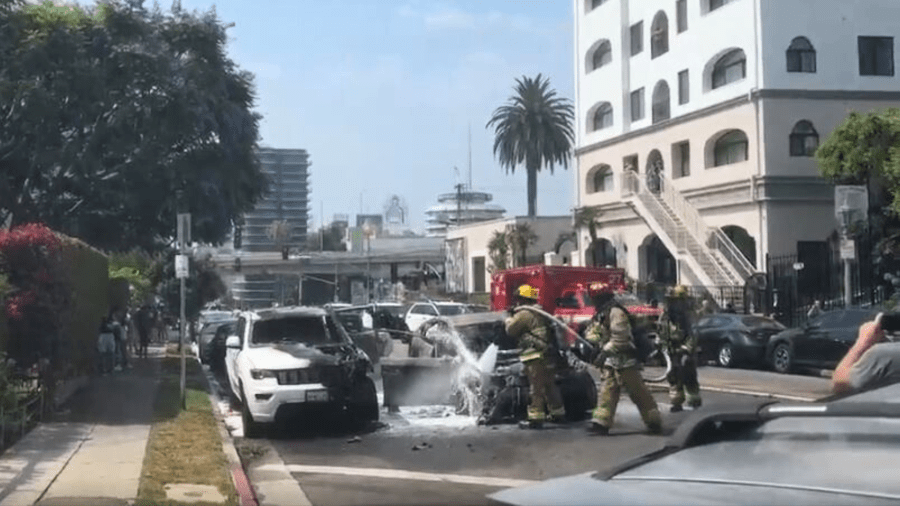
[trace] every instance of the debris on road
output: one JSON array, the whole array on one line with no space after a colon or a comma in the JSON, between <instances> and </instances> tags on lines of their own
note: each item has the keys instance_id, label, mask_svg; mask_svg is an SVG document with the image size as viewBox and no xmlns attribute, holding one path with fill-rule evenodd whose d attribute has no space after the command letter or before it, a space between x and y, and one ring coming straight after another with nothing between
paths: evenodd
<instances>
[{"instance_id":1,"label":"debris on road","mask_svg":"<svg viewBox=\"0 0 900 506\"><path fill-rule=\"evenodd\" d=\"M347 443L358 443L362 441L362 440L359 436L355 436L347 440Z\"/></svg>"},{"instance_id":2,"label":"debris on road","mask_svg":"<svg viewBox=\"0 0 900 506\"><path fill-rule=\"evenodd\" d=\"M412 447L412 450L415 451L423 450L432 448L431 444L427 442L423 442Z\"/></svg>"}]
</instances>

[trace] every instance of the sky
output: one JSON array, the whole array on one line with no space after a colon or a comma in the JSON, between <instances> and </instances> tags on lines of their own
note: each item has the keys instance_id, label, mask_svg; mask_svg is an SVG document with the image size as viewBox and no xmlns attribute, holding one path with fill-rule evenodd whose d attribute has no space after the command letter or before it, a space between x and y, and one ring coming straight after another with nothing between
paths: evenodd
<instances>
[{"instance_id":1,"label":"sky","mask_svg":"<svg viewBox=\"0 0 900 506\"><path fill-rule=\"evenodd\" d=\"M221 21L235 24L229 31L228 53L238 66L256 74L257 110L262 116L260 146L306 150L310 154L311 224L316 229L337 214L382 213L391 195L397 195L408 204L410 228L424 232L425 209L437 203L437 195L454 191L454 184L468 182L468 130L471 125L472 181L474 189L491 192L510 217L527 214L525 167L508 175L492 155L493 133L485 128L492 112L512 95L516 77L544 74L561 96L573 99L572 1L563 0L181 0L183 9L206 11L214 6ZM538 178L538 215L570 215L573 204L573 166L542 171Z\"/></svg>"}]
</instances>

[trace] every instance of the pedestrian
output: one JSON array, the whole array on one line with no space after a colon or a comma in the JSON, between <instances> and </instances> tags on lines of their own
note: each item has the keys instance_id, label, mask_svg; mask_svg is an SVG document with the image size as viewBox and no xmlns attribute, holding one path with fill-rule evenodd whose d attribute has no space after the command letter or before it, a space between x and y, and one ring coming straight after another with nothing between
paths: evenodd
<instances>
[{"instance_id":1,"label":"pedestrian","mask_svg":"<svg viewBox=\"0 0 900 506\"><path fill-rule=\"evenodd\" d=\"M651 433L660 433L662 429L661 416L656 402L650 393L640 374L642 365L639 361L632 328L636 326L627 310L615 300L615 295L610 287L603 283L592 283L588 289L595 306L594 322L587 332L587 340L595 345L595 357L593 362L601 371L601 388L598 404L588 428L589 433L597 435L606 435L613 424L616 409L623 387L637 407L643 421Z\"/></svg>"},{"instance_id":2,"label":"pedestrian","mask_svg":"<svg viewBox=\"0 0 900 506\"><path fill-rule=\"evenodd\" d=\"M137 328L139 340L139 346L137 354L140 358L148 358L148 348L150 339L150 335L154 326L152 311L151 307L145 304L138 310L136 317Z\"/></svg>"},{"instance_id":3,"label":"pedestrian","mask_svg":"<svg viewBox=\"0 0 900 506\"><path fill-rule=\"evenodd\" d=\"M672 366L666 378L669 385L670 412L682 412L685 401L692 408L700 407L702 403L697 375L697 340L692 328L693 320L690 301L684 286L675 286L666 298L666 307L658 321L659 337L666 347Z\"/></svg>"},{"instance_id":4,"label":"pedestrian","mask_svg":"<svg viewBox=\"0 0 900 506\"><path fill-rule=\"evenodd\" d=\"M887 340L881 324L876 318L876 321L863 323L858 330L858 337L856 341L835 369L832 375L832 390L839 394L855 392L900 382L900 342Z\"/></svg>"},{"instance_id":5,"label":"pedestrian","mask_svg":"<svg viewBox=\"0 0 900 506\"><path fill-rule=\"evenodd\" d=\"M116 349L114 332L113 331L111 318L108 317L101 320L98 335L98 351L100 358L99 368L101 375L107 375L113 371L115 359L115 353Z\"/></svg>"},{"instance_id":6,"label":"pedestrian","mask_svg":"<svg viewBox=\"0 0 900 506\"><path fill-rule=\"evenodd\" d=\"M124 324L124 310L117 308L111 312L110 317L111 321L110 325L115 337L115 346L116 350L115 354L116 360L114 371L119 372L126 368L132 368L128 361L127 344L127 328Z\"/></svg>"},{"instance_id":7,"label":"pedestrian","mask_svg":"<svg viewBox=\"0 0 900 506\"><path fill-rule=\"evenodd\" d=\"M709 299L704 298L701 304L700 312L699 316L705 316L710 315L715 313L715 309Z\"/></svg>"},{"instance_id":8,"label":"pedestrian","mask_svg":"<svg viewBox=\"0 0 900 506\"><path fill-rule=\"evenodd\" d=\"M512 314L505 320L505 328L507 335L516 340L520 351L520 359L524 365L530 388L530 403L527 409L527 420L520 423L520 428L540 429L547 418L547 411L551 422L561 422L565 420L565 411L560 392L555 383L555 366L558 359L558 351L555 341L555 332L547 318L539 313L530 309L542 309L538 302L538 292L536 288L526 284L520 286L515 293L515 306L509 310Z\"/></svg>"},{"instance_id":9,"label":"pedestrian","mask_svg":"<svg viewBox=\"0 0 900 506\"><path fill-rule=\"evenodd\" d=\"M823 312L821 305L821 300L815 300L814 303L807 313L807 319L809 320L814 318L822 314Z\"/></svg>"}]
</instances>

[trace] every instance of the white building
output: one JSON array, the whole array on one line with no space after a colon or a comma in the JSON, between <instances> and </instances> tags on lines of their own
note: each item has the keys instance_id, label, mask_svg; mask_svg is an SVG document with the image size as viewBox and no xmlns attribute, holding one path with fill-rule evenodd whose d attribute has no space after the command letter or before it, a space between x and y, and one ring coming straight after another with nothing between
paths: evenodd
<instances>
[{"instance_id":1,"label":"white building","mask_svg":"<svg viewBox=\"0 0 900 506\"><path fill-rule=\"evenodd\" d=\"M471 184L467 187L459 184L455 193L447 193L439 195L438 204L427 209L426 233L427 237L444 237L450 227L459 226L498 219L502 218L505 212L504 208L498 205L489 203L493 198L492 194L471 189Z\"/></svg>"},{"instance_id":2,"label":"white building","mask_svg":"<svg viewBox=\"0 0 900 506\"><path fill-rule=\"evenodd\" d=\"M900 104L900 81L894 71L894 37L900 35L900 0L575 0L576 207L600 207L598 244L591 245L587 230L580 230L578 263L617 264L637 279L703 285L741 285L748 275L764 270L766 255L798 254L813 263L829 245L826 241L835 228L833 187L821 178L812 154L816 146L853 110L867 111Z\"/></svg>"}]
</instances>

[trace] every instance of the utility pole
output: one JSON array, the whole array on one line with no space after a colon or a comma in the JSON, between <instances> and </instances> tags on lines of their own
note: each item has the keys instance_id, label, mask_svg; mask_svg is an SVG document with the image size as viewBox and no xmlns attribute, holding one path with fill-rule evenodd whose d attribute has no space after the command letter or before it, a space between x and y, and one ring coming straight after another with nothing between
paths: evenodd
<instances>
[{"instance_id":1,"label":"utility pole","mask_svg":"<svg viewBox=\"0 0 900 506\"><path fill-rule=\"evenodd\" d=\"M187 245L190 241L191 229L191 215L187 213L178 213L177 218L177 232L179 253L176 257L176 277L180 278L180 336L179 341L180 355L180 392L182 409L186 409L186 331L187 327L186 316L186 279L189 274L189 261L187 253Z\"/></svg>"}]
</instances>

